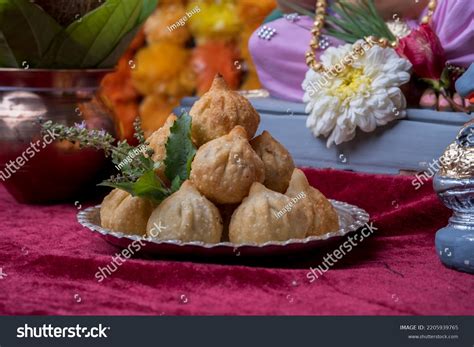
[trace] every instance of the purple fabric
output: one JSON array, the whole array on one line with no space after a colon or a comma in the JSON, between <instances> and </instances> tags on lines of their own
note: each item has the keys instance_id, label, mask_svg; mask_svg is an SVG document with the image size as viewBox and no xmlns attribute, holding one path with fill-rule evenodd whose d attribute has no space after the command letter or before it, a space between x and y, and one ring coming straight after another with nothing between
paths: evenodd
<instances>
[{"instance_id":1,"label":"purple fabric","mask_svg":"<svg viewBox=\"0 0 474 347\"><path fill-rule=\"evenodd\" d=\"M439 37L448 58L448 62L457 65L468 68L474 60L474 0L440 0L438 4L437 8L433 17L433 28Z\"/></svg>"},{"instance_id":2,"label":"purple fabric","mask_svg":"<svg viewBox=\"0 0 474 347\"><path fill-rule=\"evenodd\" d=\"M313 23L312 19L303 15L300 20L294 23L283 18L264 24L276 30L276 34L269 40L260 39L257 34L258 30L253 33L249 42L249 47L256 66L259 77L263 86L275 97L286 100L302 102L303 91L301 86L308 68L305 63L305 54L308 49L311 38L310 31ZM439 0L437 8L433 17L433 28L439 37L448 57L449 62L459 66L468 67L474 60L474 27L473 20L474 0ZM336 46L342 42L331 38L332 45ZM415 27L415 22L409 21L410 27Z\"/></svg>"},{"instance_id":3,"label":"purple fabric","mask_svg":"<svg viewBox=\"0 0 474 347\"><path fill-rule=\"evenodd\" d=\"M301 16L301 19L293 23L284 18L278 19L266 24L266 26L276 29L276 34L269 40L259 38L257 34L258 30L251 37L249 43L249 48L256 66L259 77L262 84L270 93L274 97L286 100L301 101L303 96L303 91L301 85L308 68L305 63L305 54L309 46L311 38L310 31L313 23L312 19L306 16ZM331 39L331 45L337 45L342 42L335 39Z\"/></svg>"}]
</instances>

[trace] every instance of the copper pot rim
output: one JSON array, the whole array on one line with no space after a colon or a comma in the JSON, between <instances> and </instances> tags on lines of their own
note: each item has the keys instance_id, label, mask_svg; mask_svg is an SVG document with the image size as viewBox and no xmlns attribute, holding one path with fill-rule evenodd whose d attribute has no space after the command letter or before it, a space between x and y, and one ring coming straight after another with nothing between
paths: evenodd
<instances>
[{"instance_id":1,"label":"copper pot rim","mask_svg":"<svg viewBox=\"0 0 474 347\"><path fill-rule=\"evenodd\" d=\"M114 69L29 69L7 68L0 68L0 91L9 91L18 89L38 91L67 90L75 91L80 90L94 90L98 89L103 78L109 73L114 72Z\"/></svg>"}]
</instances>

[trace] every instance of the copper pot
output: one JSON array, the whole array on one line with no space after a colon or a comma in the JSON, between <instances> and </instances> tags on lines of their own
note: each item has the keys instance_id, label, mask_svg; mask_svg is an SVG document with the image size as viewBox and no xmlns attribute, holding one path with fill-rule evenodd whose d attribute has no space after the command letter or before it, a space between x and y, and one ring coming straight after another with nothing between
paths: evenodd
<instances>
[{"instance_id":1,"label":"copper pot","mask_svg":"<svg viewBox=\"0 0 474 347\"><path fill-rule=\"evenodd\" d=\"M83 193L96 185L107 166L107 162L102 152L89 149L81 149L68 142L55 141L49 144L50 137L43 136L40 132L39 117L69 126L85 121L89 129L104 129L110 133L114 131L113 121L106 108L96 101L92 102L101 80L111 70L38 70L0 69L0 181L17 201L24 203L48 203L80 198Z\"/></svg>"}]
</instances>

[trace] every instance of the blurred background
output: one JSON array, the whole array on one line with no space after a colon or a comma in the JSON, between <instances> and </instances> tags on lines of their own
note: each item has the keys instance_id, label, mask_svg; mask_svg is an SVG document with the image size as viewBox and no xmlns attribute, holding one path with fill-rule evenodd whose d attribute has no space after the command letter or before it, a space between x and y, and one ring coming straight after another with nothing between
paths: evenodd
<instances>
[{"instance_id":1,"label":"blurred background","mask_svg":"<svg viewBox=\"0 0 474 347\"><path fill-rule=\"evenodd\" d=\"M165 0L159 2L158 7L145 23L128 50L119 61L117 71L106 76L102 83L100 97L113 112L117 125L118 136L122 139L131 139L133 134L133 120L140 115L146 136L163 125L167 117L175 107L179 106L181 98L192 95L201 95L208 90L216 73L221 73L231 88L245 90L259 89L261 86L248 49L248 41L251 35L277 6L275 0L209 0L203 1Z\"/></svg>"}]
</instances>

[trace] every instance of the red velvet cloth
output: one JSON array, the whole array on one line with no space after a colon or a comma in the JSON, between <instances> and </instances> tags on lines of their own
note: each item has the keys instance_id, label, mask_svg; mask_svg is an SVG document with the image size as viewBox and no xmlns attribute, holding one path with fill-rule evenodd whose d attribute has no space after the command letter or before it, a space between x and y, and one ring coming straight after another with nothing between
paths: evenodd
<instances>
[{"instance_id":1,"label":"red velvet cloth","mask_svg":"<svg viewBox=\"0 0 474 347\"><path fill-rule=\"evenodd\" d=\"M172 260L149 260L137 258L128 260L110 277L99 284L94 276L99 266L105 267L118 250L76 223L77 208L72 204L49 206L30 206L18 204L0 187L0 267L7 276L0 280L0 313L10 315L73 315L274 315L472 315L474 311L474 276L445 268L440 262L434 249L434 236L437 229L447 224L450 213L437 199L429 182L416 191L411 183L413 177L358 174L340 171L307 169L306 173L313 184L329 197L355 204L367 210L378 231L356 247L324 275L311 284L306 276L310 266L319 266L323 256L337 247L337 243L295 262L267 259L266 263L274 267L265 267L257 262L247 265L214 264Z\"/></svg>"}]
</instances>

